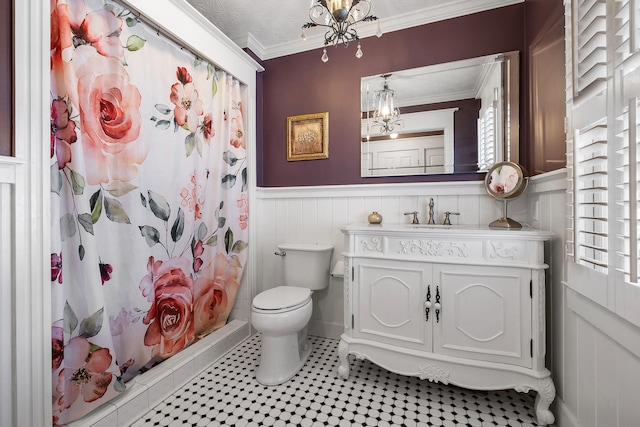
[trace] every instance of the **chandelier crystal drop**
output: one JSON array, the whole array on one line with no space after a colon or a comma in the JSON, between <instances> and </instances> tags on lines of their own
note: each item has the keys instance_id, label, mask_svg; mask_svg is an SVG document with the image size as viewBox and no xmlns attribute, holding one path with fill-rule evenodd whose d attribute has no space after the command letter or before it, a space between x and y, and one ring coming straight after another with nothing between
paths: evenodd
<instances>
[{"instance_id":1,"label":"chandelier crystal drop","mask_svg":"<svg viewBox=\"0 0 640 427\"><path fill-rule=\"evenodd\" d=\"M325 47L323 50L323 54L321 58L321 60L325 63L329 60L327 52Z\"/></svg>"},{"instance_id":2,"label":"chandelier crystal drop","mask_svg":"<svg viewBox=\"0 0 640 427\"><path fill-rule=\"evenodd\" d=\"M325 49L322 58L323 62L329 61L326 52L326 46L335 46L342 43L346 48L351 41L358 41L358 46L355 57L360 58L363 54L356 29L356 24L360 22L367 22L379 20L376 16L370 15L371 4L371 0L311 0L311 4L309 12L310 21L302 26L304 35L304 29L316 27L325 27L327 29L324 35L325 40L324 43Z\"/></svg>"},{"instance_id":3,"label":"chandelier crystal drop","mask_svg":"<svg viewBox=\"0 0 640 427\"><path fill-rule=\"evenodd\" d=\"M395 92L389 88L388 79L392 74L385 74L381 76L384 80L383 89L375 92L375 105L376 107L373 114L373 127L378 133L386 135L396 132L404 124L400 118L400 113L399 109L395 108L393 99Z\"/></svg>"}]
</instances>

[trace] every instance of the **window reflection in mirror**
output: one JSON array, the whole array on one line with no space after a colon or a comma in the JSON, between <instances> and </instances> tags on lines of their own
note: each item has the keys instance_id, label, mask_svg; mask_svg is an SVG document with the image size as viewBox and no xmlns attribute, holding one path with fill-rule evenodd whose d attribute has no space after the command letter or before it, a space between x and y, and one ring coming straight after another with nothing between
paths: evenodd
<instances>
[{"instance_id":1,"label":"window reflection in mirror","mask_svg":"<svg viewBox=\"0 0 640 427\"><path fill-rule=\"evenodd\" d=\"M361 78L361 155L361 177L485 172L496 162L506 160L518 162L519 128L519 99L518 95L519 75L518 52L510 52L365 77ZM381 93L385 89L393 92L393 108L399 110L400 116L380 114L386 109L380 105Z\"/></svg>"}]
</instances>

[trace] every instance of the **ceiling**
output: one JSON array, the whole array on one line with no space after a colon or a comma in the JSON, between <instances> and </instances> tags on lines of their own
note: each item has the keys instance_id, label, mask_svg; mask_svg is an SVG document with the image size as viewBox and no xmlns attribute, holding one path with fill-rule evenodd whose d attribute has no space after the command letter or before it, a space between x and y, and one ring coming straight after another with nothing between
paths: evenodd
<instances>
[{"instance_id":1,"label":"ceiling","mask_svg":"<svg viewBox=\"0 0 640 427\"><path fill-rule=\"evenodd\" d=\"M260 58L265 60L322 47L324 30L320 28L313 28L305 31L307 39L301 40L302 25L309 21L309 8L314 0L187 0L190 4L232 40L242 48L248 48ZM525 2L521 0L371 0L371 14L379 18L378 22L364 23L358 24L358 33L361 38L372 36L377 32L378 24L383 33L390 32L504 6ZM363 50L366 50L366 44L363 40Z\"/></svg>"}]
</instances>

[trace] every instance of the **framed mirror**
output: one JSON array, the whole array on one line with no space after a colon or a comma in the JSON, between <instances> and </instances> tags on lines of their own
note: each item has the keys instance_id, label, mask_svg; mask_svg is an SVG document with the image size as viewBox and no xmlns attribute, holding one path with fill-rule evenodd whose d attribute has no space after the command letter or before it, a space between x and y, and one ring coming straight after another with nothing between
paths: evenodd
<instances>
[{"instance_id":1,"label":"framed mirror","mask_svg":"<svg viewBox=\"0 0 640 427\"><path fill-rule=\"evenodd\" d=\"M485 172L494 164L501 161L519 162L519 54L515 51L363 77L361 81L361 177L462 173Z\"/></svg>"}]
</instances>

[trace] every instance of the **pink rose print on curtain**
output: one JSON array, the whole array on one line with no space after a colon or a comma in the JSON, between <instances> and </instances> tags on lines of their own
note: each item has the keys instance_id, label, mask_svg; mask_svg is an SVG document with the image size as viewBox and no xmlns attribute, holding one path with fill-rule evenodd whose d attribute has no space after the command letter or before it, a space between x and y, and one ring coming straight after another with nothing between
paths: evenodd
<instances>
[{"instance_id":1,"label":"pink rose print on curtain","mask_svg":"<svg viewBox=\"0 0 640 427\"><path fill-rule=\"evenodd\" d=\"M117 17L113 11L108 9L100 9L87 12L85 1L69 0L69 23L74 36L74 43L76 46L87 44L93 46L100 55L115 57L120 59L124 57L124 49L119 38L123 23L121 19Z\"/></svg>"},{"instance_id":2,"label":"pink rose print on curtain","mask_svg":"<svg viewBox=\"0 0 640 427\"><path fill-rule=\"evenodd\" d=\"M113 272L113 267L109 264L103 263L99 263L99 268L101 276L102 286L106 282L110 280L111 280L111 275Z\"/></svg>"},{"instance_id":3,"label":"pink rose print on curtain","mask_svg":"<svg viewBox=\"0 0 640 427\"><path fill-rule=\"evenodd\" d=\"M204 248L202 240L198 240L193 247L193 269L195 273L199 272L203 264L203 259L200 257L202 256L204 252Z\"/></svg>"},{"instance_id":4,"label":"pink rose print on curtain","mask_svg":"<svg viewBox=\"0 0 640 427\"><path fill-rule=\"evenodd\" d=\"M239 215L238 222L241 229L244 230L248 227L248 222L249 208L247 194L242 192L240 199L237 200L237 204Z\"/></svg>"},{"instance_id":5,"label":"pink rose print on curtain","mask_svg":"<svg viewBox=\"0 0 640 427\"><path fill-rule=\"evenodd\" d=\"M51 130L50 157L57 156L58 169L63 169L67 163L71 162L71 144L75 143L77 139L76 130L76 122L70 119L70 106L65 99L57 99L52 101L51 110Z\"/></svg>"},{"instance_id":6,"label":"pink rose print on curtain","mask_svg":"<svg viewBox=\"0 0 640 427\"><path fill-rule=\"evenodd\" d=\"M212 125L212 115L213 114L209 113L204 116L204 118L202 127L203 131L203 135L207 144L209 144L211 139L215 136L215 130Z\"/></svg>"},{"instance_id":7,"label":"pink rose print on curtain","mask_svg":"<svg viewBox=\"0 0 640 427\"><path fill-rule=\"evenodd\" d=\"M190 183L180 191L181 202L181 206L189 209L189 212L193 213L193 218L197 220L202 218L202 211L205 201L204 192L201 184L198 184L197 179L197 173L195 170L191 176Z\"/></svg>"},{"instance_id":8,"label":"pink rose print on curtain","mask_svg":"<svg viewBox=\"0 0 640 427\"><path fill-rule=\"evenodd\" d=\"M58 280L58 283L62 284L62 253L59 254L53 253L51 255L51 282Z\"/></svg>"},{"instance_id":9,"label":"pink rose print on curtain","mask_svg":"<svg viewBox=\"0 0 640 427\"><path fill-rule=\"evenodd\" d=\"M171 88L170 100L175 105L174 112L176 123L192 133L195 133L198 128L199 122L199 116L204 114L203 106L189 72L183 67L179 67L176 73L179 83L174 84Z\"/></svg>"},{"instance_id":10,"label":"pink rose print on curtain","mask_svg":"<svg viewBox=\"0 0 640 427\"><path fill-rule=\"evenodd\" d=\"M144 345L153 347L154 355L171 356L186 347L194 338L193 310L193 281L189 275L184 273L191 271L191 263L189 259L183 258L173 258L164 262L155 262L151 256L147 265L149 274L142 279L140 285L144 295L148 296L152 294L149 284L153 285L153 299L152 304L143 322L149 325L144 338Z\"/></svg>"},{"instance_id":11,"label":"pink rose print on curtain","mask_svg":"<svg viewBox=\"0 0 640 427\"><path fill-rule=\"evenodd\" d=\"M137 87L130 83L128 75L121 63L116 59L93 55L87 58L78 69L78 91L83 137L83 145L87 183L93 185L116 180L127 182L137 176L137 166L146 159L149 149L146 139L138 139L141 126L141 116L140 112L141 96Z\"/></svg>"},{"instance_id":12,"label":"pink rose print on curtain","mask_svg":"<svg viewBox=\"0 0 640 427\"><path fill-rule=\"evenodd\" d=\"M213 116L211 112L205 112L203 102L188 70L184 67L177 67L176 76L179 81L172 85L170 90L169 99L173 107L160 103L155 104L157 111L168 117L164 118L153 116L149 119L155 122L155 127L162 130L169 129L173 120L175 131L181 128L190 133L184 139L187 158L196 150L201 157L205 142L208 146L216 133L213 124ZM212 66L208 64L209 78L215 74ZM213 95L215 95L215 83L213 83Z\"/></svg>"},{"instance_id":13,"label":"pink rose print on curtain","mask_svg":"<svg viewBox=\"0 0 640 427\"><path fill-rule=\"evenodd\" d=\"M125 19L128 27L132 27L137 24L137 20L127 9L121 9L117 15L113 9L117 5L111 4L109 8L104 8L88 11L84 0L70 0L52 5L51 18L51 65L53 86L58 95L71 97L77 106L76 90L75 85L76 79L73 59L75 55L74 50L79 47L87 47L96 54L101 56L117 58L119 62L126 64L124 55L125 49L129 51L138 51L145 45L146 41L136 35L130 35L124 43L120 38Z\"/></svg>"},{"instance_id":14,"label":"pink rose print on curtain","mask_svg":"<svg viewBox=\"0 0 640 427\"><path fill-rule=\"evenodd\" d=\"M231 135L230 144L235 147L245 149L246 145L244 135L244 130L243 132L244 127L242 121L242 117L239 115L231 119Z\"/></svg>"},{"instance_id":15,"label":"pink rose print on curtain","mask_svg":"<svg viewBox=\"0 0 640 427\"><path fill-rule=\"evenodd\" d=\"M63 394L58 401L59 406L64 409L69 408L82 393L84 402L92 402L102 397L105 393L112 380L112 374L106 372L112 361L112 357L108 349L102 348L91 351L91 344L86 338L77 336L70 340L65 349L64 366L59 375L58 392ZM72 371L71 375L65 375L65 371Z\"/></svg>"},{"instance_id":16,"label":"pink rose print on curtain","mask_svg":"<svg viewBox=\"0 0 640 427\"><path fill-rule=\"evenodd\" d=\"M64 333L63 328L56 326L52 326L51 330L52 340L52 370L54 371L60 367L64 356Z\"/></svg>"},{"instance_id":17,"label":"pink rose print on curtain","mask_svg":"<svg viewBox=\"0 0 640 427\"><path fill-rule=\"evenodd\" d=\"M242 113L242 83L184 49L167 49L164 37L117 1L51 0L51 53L50 148L52 167L51 333L52 381L52 416L54 424L69 424L116 397L127 388L125 383L156 362L174 355L203 335L224 326L233 307L247 259L248 224L246 135ZM62 251L65 255L64 281L62 267ZM131 288L131 273L137 276Z\"/></svg>"},{"instance_id":18,"label":"pink rose print on curtain","mask_svg":"<svg viewBox=\"0 0 640 427\"><path fill-rule=\"evenodd\" d=\"M232 259L227 258L224 254L218 253L212 261L201 271L203 277L197 278L194 284L195 292L195 305L194 310L195 328L196 334L205 334L220 327L219 320L225 322L228 314L231 309L230 302L234 301L239 285L238 281L240 276L240 271Z\"/></svg>"}]
</instances>

